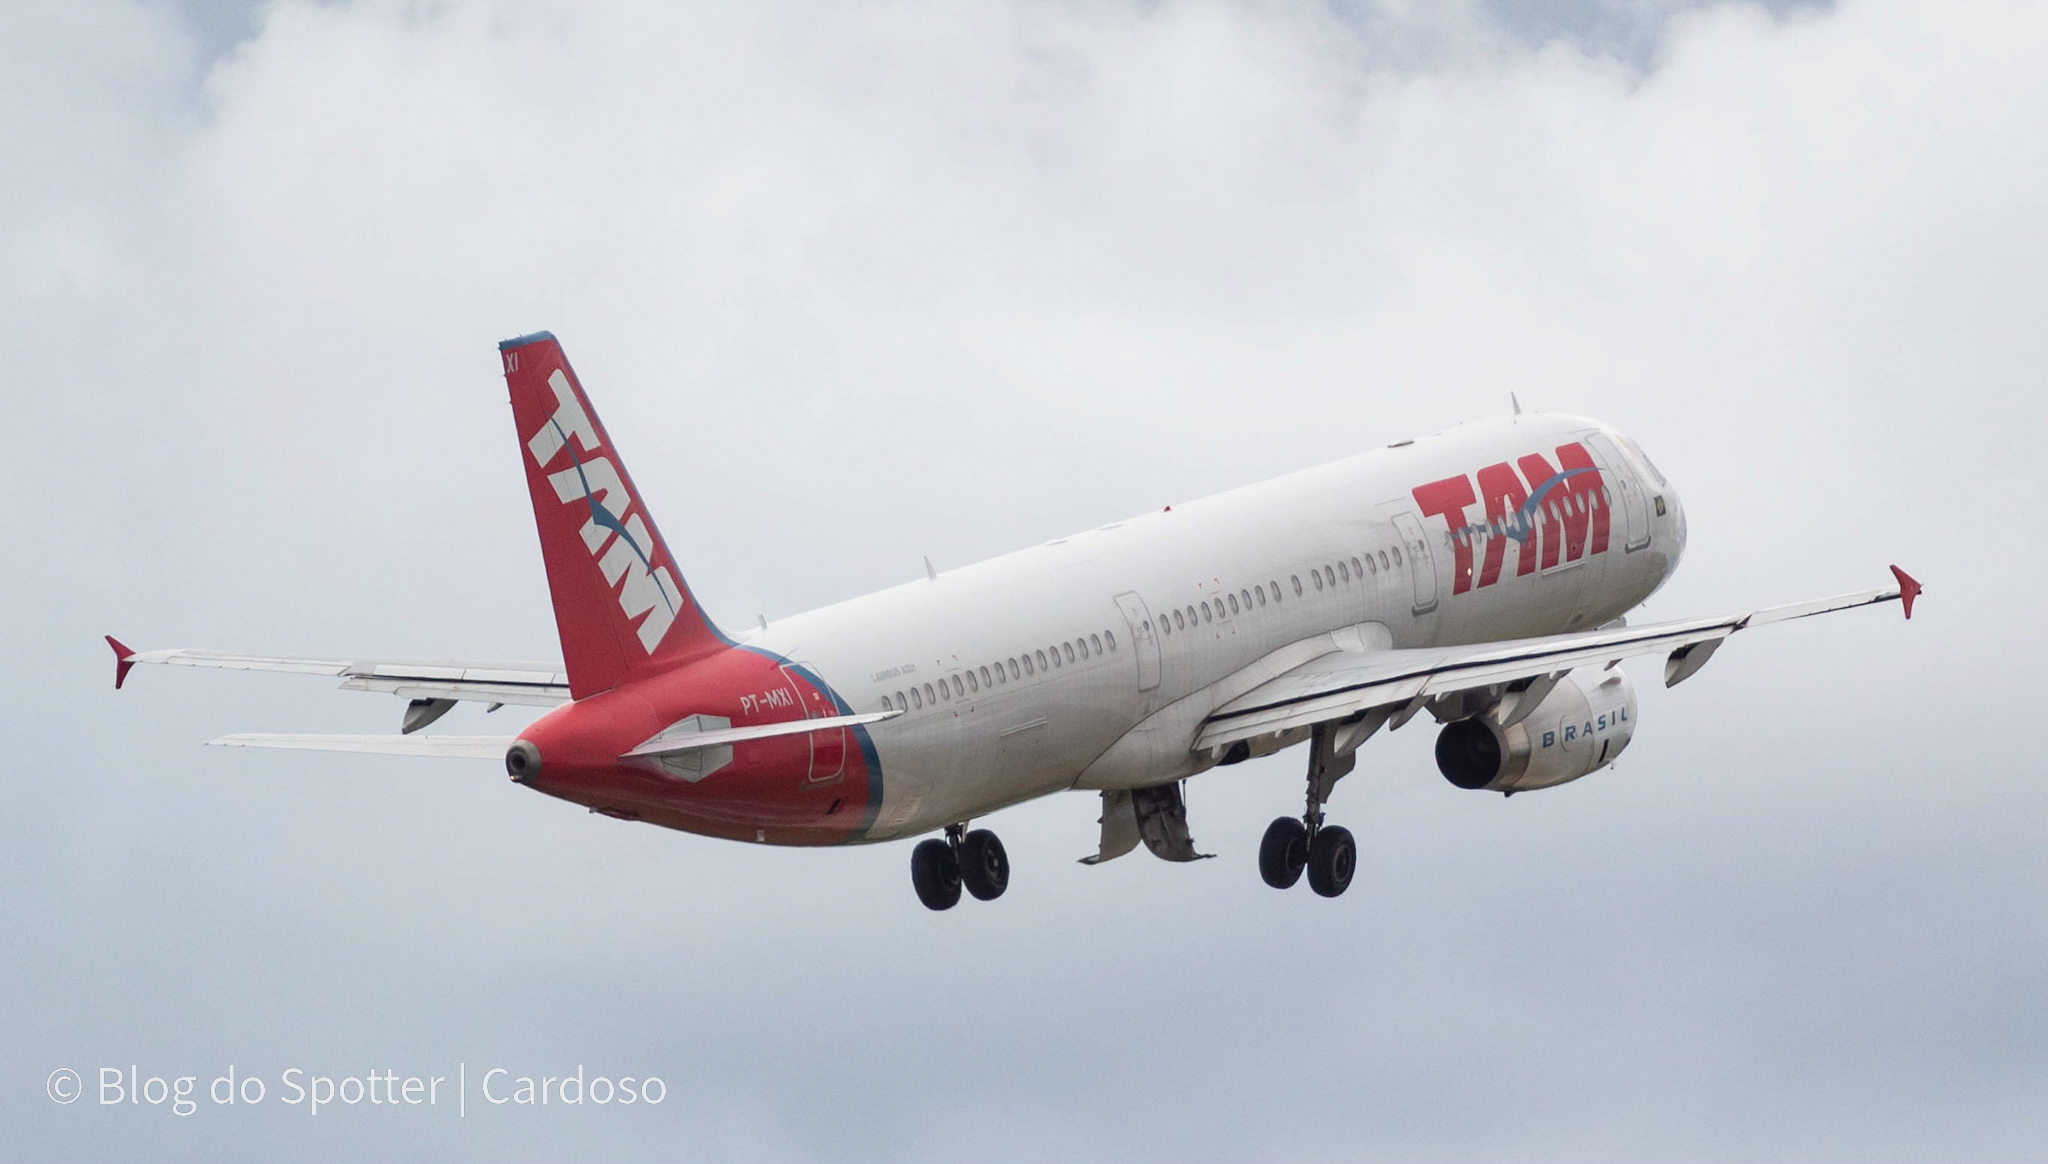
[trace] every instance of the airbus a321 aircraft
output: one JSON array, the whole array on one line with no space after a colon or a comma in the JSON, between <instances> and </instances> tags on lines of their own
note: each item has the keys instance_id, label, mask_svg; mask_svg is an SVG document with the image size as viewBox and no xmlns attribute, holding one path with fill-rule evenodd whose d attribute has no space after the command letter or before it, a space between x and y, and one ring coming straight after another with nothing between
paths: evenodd
<instances>
[{"instance_id":1,"label":"airbus a321 aircraft","mask_svg":"<svg viewBox=\"0 0 2048 1164\"><path fill-rule=\"evenodd\" d=\"M764 845L873 843L935 832L911 850L912 885L931 910L1004 893L1010 864L998 837L968 823L1023 800L1074 789L1100 792L1100 837L1090 865L1144 846L1167 861L1195 860L1180 781L1307 741L1305 812L1273 821L1258 853L1263 880L1284 890L1302 877L1326 898L1345 892L1357 862L1351 832L1324 819L1324 804L1366 740L1426 712L1440 724L1435 760L1454 786L1509 794L1561 785L1615 762L1636 730L1637 701L1619 660L1664 653L1667 687L1693 675L1737 630L1899 599L1908 619L1920 585L1894 565L1895 586L1707 618L1629 626L1623 618L1671 576L1686 545L1686 521L1676 491L1628 437L1592 419L1518 412L1095 528L918 581L730 634L703 612L553 335L538 332L499 345L564 657L559 665L267 657L192 650L132 651L114 638L117 688L137 662L311 673L409 699L399 735L229 735L216 744L502 760L514 782L616 818ZM462 700L553 707L513 738L415 734Z\"/></svg>"}]
</instances>

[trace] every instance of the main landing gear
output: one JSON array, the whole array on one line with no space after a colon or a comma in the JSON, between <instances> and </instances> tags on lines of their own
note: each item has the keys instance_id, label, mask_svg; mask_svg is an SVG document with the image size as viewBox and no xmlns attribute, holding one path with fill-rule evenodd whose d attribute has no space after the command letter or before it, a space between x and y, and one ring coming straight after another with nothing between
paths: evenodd
<instances>
[{"instance_id":1,"label":"main landing gear","mask_svg":"<svg viewBox=\"0 0 2048 1164\"><path fill-rule=\"evenodd\" d=\"M1006 890L1009 877L1009 864L1002 842L990 829L968 831L964 823L947 826L944 838L932 838L922 841L912 850L911 865L913 885L920 900L926 907L935 911L949 909L959 901L963 887L978 900L994 900Z\"/></svg>"},{"instance_id":2,"label":"main landing gear","mask_svg":"<svg viewBox=\"0 0 2048 1164\"><path fill-rule=\"evenodd\" d=\"M1341 725L1321 724L1314 728L1307 785L1306 810L1302 818L1282 817L1273 821L1263 837L1259 857L1260 873L1267 884L1277 889L1291 888L1306 870L1311 890L1324 897L1338 897L1349 887L1355 872L1357 859L1355 839L1347 828L1325 824L1322 808L1337 781L1355 766L1355 741L1349 749L1339 751Z\"/></svg>"}]
</instances>

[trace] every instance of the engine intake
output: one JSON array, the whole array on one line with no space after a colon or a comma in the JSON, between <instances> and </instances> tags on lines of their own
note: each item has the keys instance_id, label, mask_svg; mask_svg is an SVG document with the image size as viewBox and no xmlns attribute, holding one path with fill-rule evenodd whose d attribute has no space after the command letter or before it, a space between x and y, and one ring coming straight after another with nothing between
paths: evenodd
<instances>
[{"instance_id":1,"label":"engine intake","mask_svg":"<svg viewBox=\"0 0 2048 1164\"><path fill-rule=\"evenodd\" d=\"M1613 762L1631 740L1637 704L1631 683L1620 670L1589 675L1576 671L1562 679L1529 716L1507 728L1500 727L1494 715L1486 714L1446 724L1436 741L1435 754L1441 772L1456 787L1509 793L1551 787L1575 780Z\"/></svg>"}]
</instances>

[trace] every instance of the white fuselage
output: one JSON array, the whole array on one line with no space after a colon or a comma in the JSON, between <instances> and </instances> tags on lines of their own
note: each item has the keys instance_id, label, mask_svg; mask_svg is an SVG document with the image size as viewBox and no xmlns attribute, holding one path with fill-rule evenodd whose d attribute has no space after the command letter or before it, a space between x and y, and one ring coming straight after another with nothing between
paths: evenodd
<instances>
[{"instance_id":1,"label":"white fuselage","mask_svg":"<svg viewBox=\"0 0 2048 1164\"><path fill-rule=\"evenodd\" d=\"M1192 747L1198 727L1213 709L1282 671L1328 651L1460 644L1574 631L1606 623L1639 604L1668 577L1684 547L1684 522L1676 494L1625 436L1584 417L1533 414L1480 422L1122 521L773 623L740 641L808 665L857 712L906 706L907 712L868 729L885 779L881 809L864 841L915 834L1060 789L1142 788L1202 772L1221 757ZM1555 450L1582 441L1596 461L1611 532L1604 550L1519 572L1517 540L1505 539L1497 580L1458 586L1461 561L1479 568L1487 557L1484 500L1472 507L1461 532L1446 515L1423 512L1416 487ZM1560 539L1557 522L1529 528L1529 539ZM1268 740L1266 751L1301 737Z\"/></svg>"}]
</instances>

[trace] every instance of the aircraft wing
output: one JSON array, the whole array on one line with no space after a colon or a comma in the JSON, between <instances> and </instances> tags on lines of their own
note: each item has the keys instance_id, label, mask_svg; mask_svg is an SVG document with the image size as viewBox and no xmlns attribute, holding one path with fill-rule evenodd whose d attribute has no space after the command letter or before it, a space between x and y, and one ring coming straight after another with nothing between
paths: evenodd
<instances>
[{"instance_id":1,"label":"aircraft wing","mask_svg":"<svg viewBox=\"0 0 2048 1164\"><path fill-rule=\"evenodd\" d=\"M1194 743L1199 751L1263 735L1345 718L1372 708L1393 707L1396 727L1431 698L1486 687L1536 693L1518 700L1517 709L1530 708L1569 669L1592 665L1610 666L1627 658L1666 652L1665 685L1674 686L1697 671L1731 634L1750 627L1900 599L1908 619L1920 584L1894 566L1895 586L1714 617L1460 646L1324 654L1276 677L1218 708L1205 722Z\"/></svg>"},{"instance_id":2,"label":"aircraft wing","mask_svg":"<svg viewBox=\"0 0 2048 1164\"><path fill-rule=\"evenodd\" d=\"M106 638L117 659L116 688L120 687L136 663L284 672L341 677L341 687L352 690L386 692L417 701L478 701L551 707L571 701L567 674L560 663L483 663L452 661L386 661L357 659L265 656L201 650L181 649L135 652L110 635Z\"/></svg>"}]
</instances>

